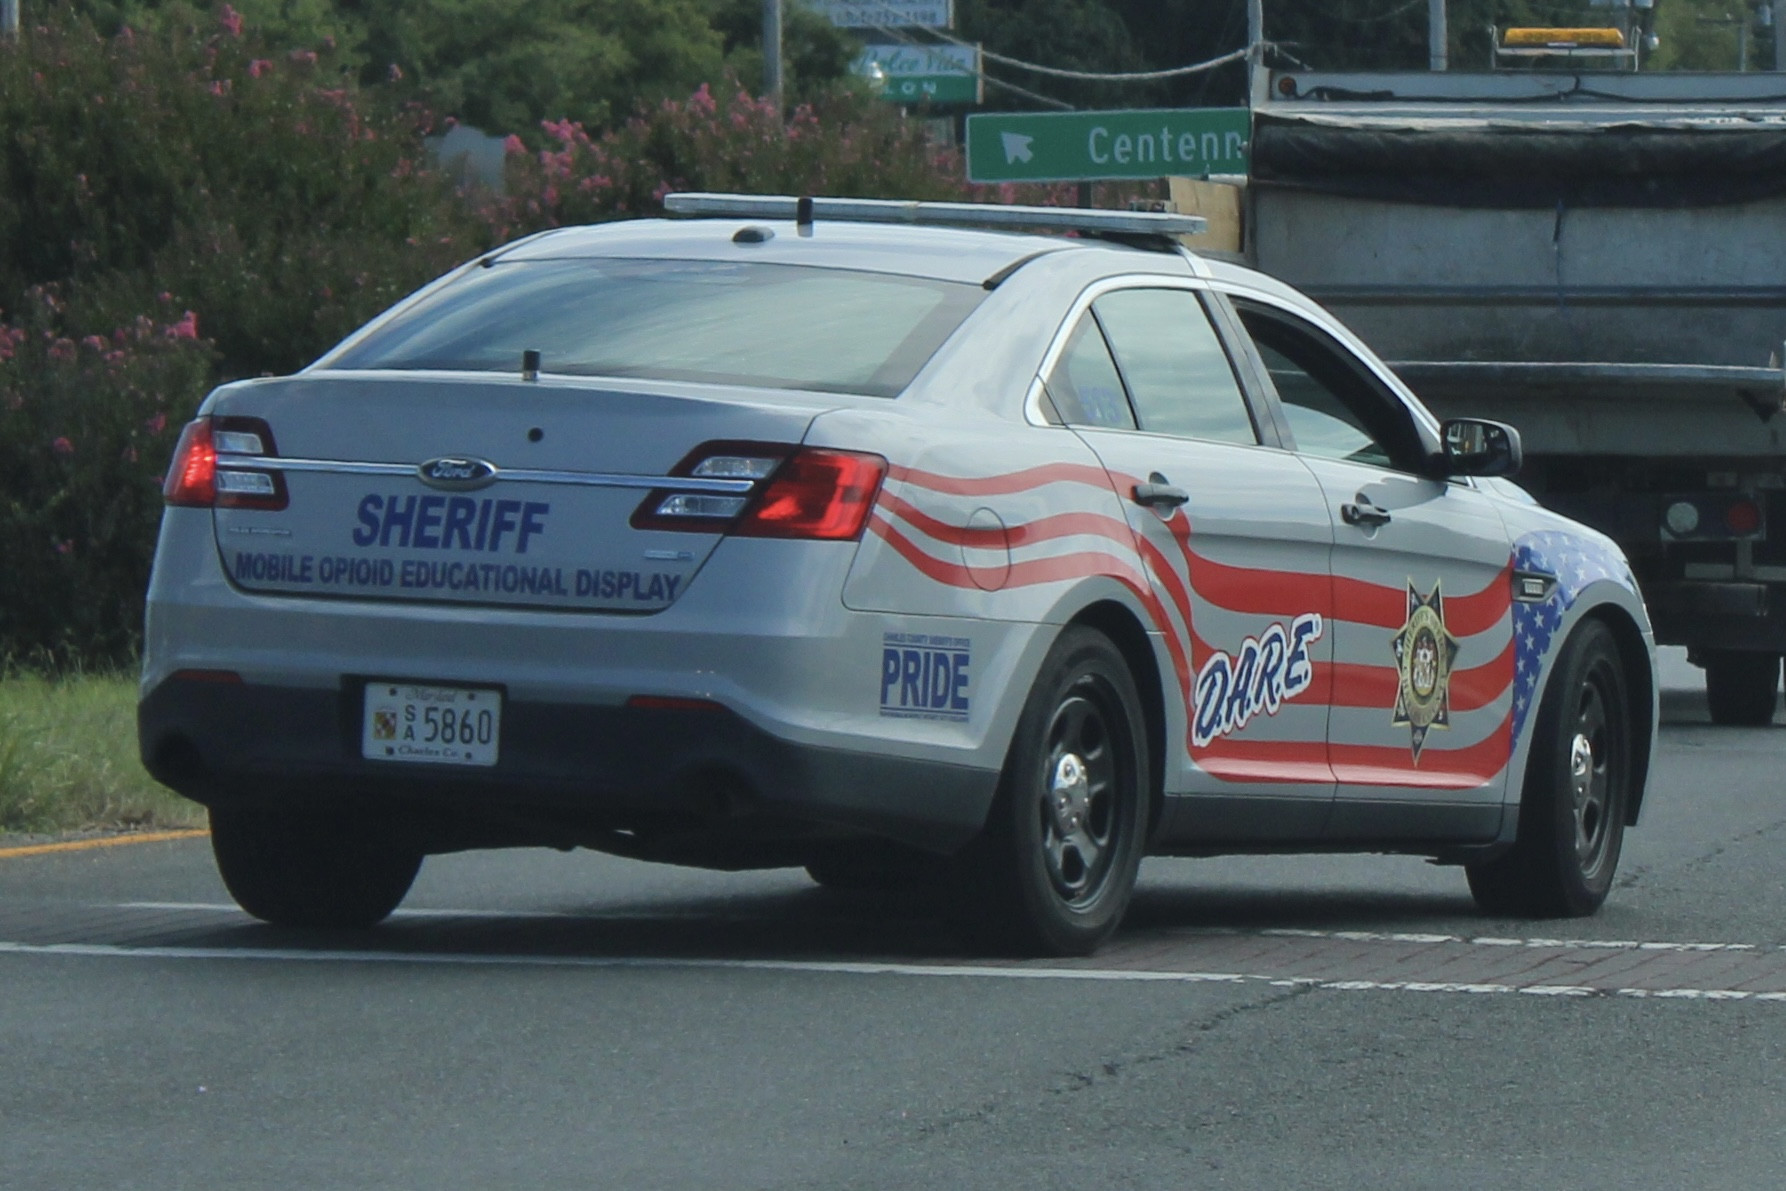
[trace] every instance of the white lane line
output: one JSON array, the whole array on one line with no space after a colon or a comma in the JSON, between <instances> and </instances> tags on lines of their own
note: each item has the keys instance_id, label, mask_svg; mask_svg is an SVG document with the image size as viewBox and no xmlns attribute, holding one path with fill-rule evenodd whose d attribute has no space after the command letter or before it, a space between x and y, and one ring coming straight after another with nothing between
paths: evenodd
<instances>
[{"instance_id":1,"label":"white lane line","mask_svg":"<svg viewBox=\"0 0 1786 1191\"><path fill-rule=\"evenodd\" d=\"M1577 950L1634 950L1680 952L1703 952L1775 950L1774 946L1749 943L1695 942L1537 938L1515 938L1438 934L1324 930L1293 928L1266 928L1256 933L1265 936L1341 940L1345 941L1432 944L1451 943L1493 947Z\"/></svg>"},{"instance_id":2,"label":"white lane line","mask_svg":"<svg viewBox=\"0 0 1786 1191\"><path fill-rule=\"evenodd\" d=\"M394 919L419 918L511 919L516 920L569 918L574 919L611 920L615 918L650 920L680 920L687 915L651 914L625 914L619 915L577 914L561 911L545 911L473 909L464 910L415 908L397 910L390 916ZM231 914L246 918L247 914L235 904L139 901L103 905L101 908L166 911L187 911Z\"/></svg>"},{"instance_id":3,"label":"white lane line","mask_svg":"<svg viewBox=\"0 0 1786 1191\"><path fill-rule=\"evenodd\" d=\"M1786 1003L1786 993L1711 989L1597 989L1583 986L1491 984L1448 982L1343 980L1278 977L1233 973L858 962L742 959L463 954L421 952L144 946L136 947L101 944L26 944L0 941L0 955L177 960L223 960L277 962L389 964L472 967L536 967L602 969L746 971L874 976L878 975L1019 980L1066 980L1110 983L1251 984L1333 991L1391 991L1433 993L1496 994L1510 993L1573 998L1668 999Z\"/></svg>"},{"instance_id":4,"label":"white lane line","mask_svg":"<svg viewBox=\"0 0 1786 1191\"><path fill-rule=\"evenodd\" d=\"M1707 953L1734 951L1769 951L1779 949L1774 945L1747 943L1531 938L1514 938L1431 933L1308 929L1300 928L1265 928L1253 932L1220 928L1209 930L1187 930L1170 932L1181 937L1218 937L1249 936L1324 939L1359 942L1386 942L1431 945L1449 943L1494 947L1575 950L1632 950ZM518 922L541 919L563 919L596 922L619 921L701 921L715 919L714 915L697 912L676 913L624 912L613 914L593 912L431 908L402 908L393 913L392 920L415 919L510 919ZM203 903L160 901L134 901L101 906L116 909L207 912L247 917L234 903Z\"/></svg>"},{"instance_id":5,"label":"white lane line","mask_svg":"<svg viewBox=\"0 0 1786 1191\"><path fill-rule=\"evenodd\" d=\"M29 944L0 941L0 954L191 960L257 960L289 962L384 963L424 965L729 970L865 975L953 976L1013 979L1057 979L1128 982L1240 983L1265 978L1229 973L1216 973L958 965L934 965L886 962L777 960L619 956L583 956L276 948L229 948L92 944Z\"/></svg>"}]
</instances>

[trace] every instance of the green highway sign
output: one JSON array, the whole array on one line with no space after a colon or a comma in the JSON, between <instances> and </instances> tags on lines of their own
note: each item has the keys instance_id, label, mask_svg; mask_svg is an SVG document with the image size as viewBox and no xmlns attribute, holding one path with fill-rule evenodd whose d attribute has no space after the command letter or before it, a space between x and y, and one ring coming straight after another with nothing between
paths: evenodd
<instances>
[{"instance_id":1,"label":"green highway sign","mask_svg":"<svg viewBox=\"0 0 1786 1191\"><path fill-rule=\"evenodd\" d=\"M967 118L968 178L977 183L1103 180L1246 173L1250 132L1249 111L1245 108L1161 109L1084 112L975 114Z\"/></svg>"},{"instance_id":2,"label":"green highway sign","mask_svg":"<svg viewBox=\"0 0 1786 1191\"><path fill-rule=\"evenodd\" d=\"M808 6L828 18L834 25L852 28L887 28L912 27L951 28L954 23L953 0L806 0Z\"/></svg>"},{"instance_id":3,"label":"green highway sign","mask_svg":"<svg viewBox=\"0 0 1786 1191\"><path fill-rule=\"evenodd\" d=\"M921 46L890 44L867 46L852 68L856 73L880 80L882 98L903 103L972 104L981 102L981 85L978 46L948 44Z\"/></svg>"}]
</instances>

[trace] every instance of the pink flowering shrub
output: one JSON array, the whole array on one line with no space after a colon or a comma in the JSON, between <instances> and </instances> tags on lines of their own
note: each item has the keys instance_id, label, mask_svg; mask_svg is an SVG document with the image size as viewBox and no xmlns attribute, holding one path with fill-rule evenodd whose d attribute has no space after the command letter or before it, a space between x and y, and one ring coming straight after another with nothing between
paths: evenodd
<instances>
[{"instance_id":1,"label":"pink flowering shrub","mask_svg":"<svg viewBox=\"0 0 1786 1191\"><path fill-rule=\"evenodd\" d=\"M697 190L956 200L969 195L958 153L928 143L921 122L904 118L892 106L852 89L840 88L784 117L773 100L759 99L733 85L715 92L705 85L684 101L667 100L605 133L593 134L572 121L544 122L549 147L531 154L517 136L509 139L509 199L493 213L499 239L543 227L660 214L662 195L677 190Z\"/></svg>"},{"instance_id":2,"label":"pink flowering shrub","mask_svg":"<svg viewBox=\"0 0 1786 1191\"><path fill-rule=\"evenodd\" d=\"M63 5L37 8L46 22L0 48L0 308L34 285L57 283L76 307L105 306L103 322L131 317L161 291L171 291L215 344L223 377L295 370L397 297L484 247L488 229L424 162L419 115L357 86L330 48L275 51L234 8L223 4L214 11L107 38Z\"/></svg>"},{"instance_id":3,"label":"pink flowering shrub","mask_svg":"<svg viewBox=\"0 0 1786 1191\"><path fill-rule=\"evenodd\" d=\"M19 308L0 311L0 556L0 661L52 667L125 664L133 657L141 631L142 603L161 506L160 481L180 429L193 413L214 360L194 313L166 302L157 314L137 316L109 329L79 334L70 327L68 306L58 289L42 286L23 294Z\"/></svg>"}]
</instances>

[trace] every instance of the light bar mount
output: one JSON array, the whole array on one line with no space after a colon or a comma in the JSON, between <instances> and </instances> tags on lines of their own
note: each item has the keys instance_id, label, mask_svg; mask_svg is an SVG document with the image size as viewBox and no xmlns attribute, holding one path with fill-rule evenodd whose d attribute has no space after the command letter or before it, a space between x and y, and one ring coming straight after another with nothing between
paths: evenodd
<instances>
[{"instance_id":1,"label":"light bar mount","mask_svg":"<svg viewBox=\"0 0 1786 1191\"><path fill-rule=\"evenodd\" d=\"M663 208L671 214L698 217L734 217L825 222L874 223L1032 230L1074 231L1091 237L1165 237L1203 233L1208 225L1203 217L1173 213L945 202L681 192L665 195Z\"/></svg>"}]
</instances>

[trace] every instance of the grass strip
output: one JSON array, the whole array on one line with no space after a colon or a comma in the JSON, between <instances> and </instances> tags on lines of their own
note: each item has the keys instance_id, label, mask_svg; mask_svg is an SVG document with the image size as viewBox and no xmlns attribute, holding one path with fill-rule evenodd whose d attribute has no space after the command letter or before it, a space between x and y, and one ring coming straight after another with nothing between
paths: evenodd
<instances>
[{"instance_id":1,"label":"grass strip","mask_svg":"<svg viewBox=\"0 0 1786 1191\"><path fill-rule=\"evenodd\" d=\"M152 781L137 757L135 722L136 686L133 676L81 674L57 677L16 674L0 677L0 832L54 833L81 830L151 829L168 830L203 826L203 810Z\"/></svg>"}]
</instances>

